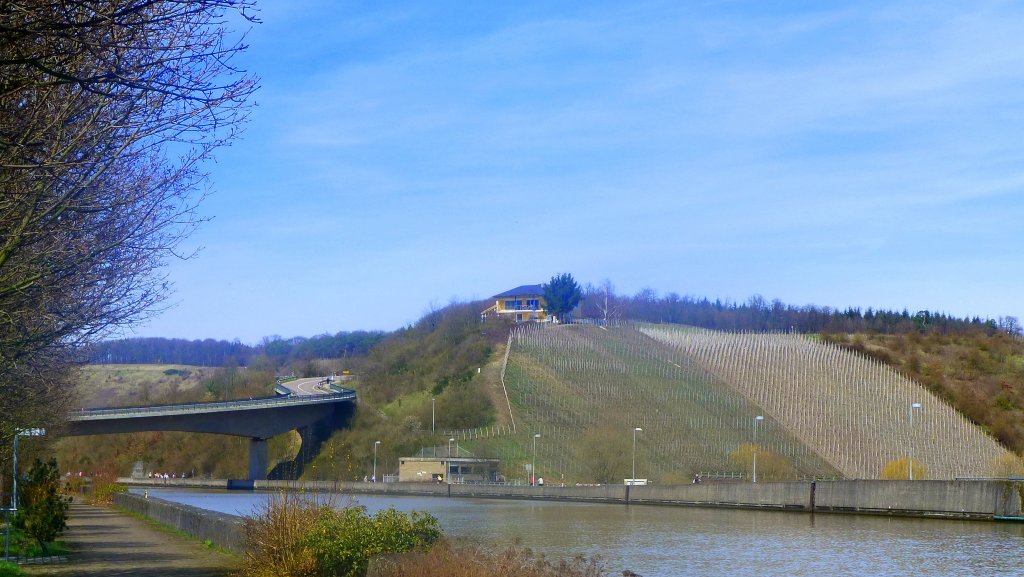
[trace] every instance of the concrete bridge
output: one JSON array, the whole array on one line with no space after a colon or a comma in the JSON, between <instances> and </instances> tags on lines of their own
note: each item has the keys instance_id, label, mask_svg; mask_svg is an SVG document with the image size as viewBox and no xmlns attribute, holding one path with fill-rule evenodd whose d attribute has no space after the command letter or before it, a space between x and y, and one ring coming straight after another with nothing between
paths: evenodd
<instances>
[{"instance_id":1,"label":"concrete bridge","mask_svg":"<svg viewBox=\"0 0 1024 577\"><path fill-rule=\"evenodd\" d=\"M354 391L331 385L315 392L303 391L302 386L288 386L286 395L245 400L158 406L87 409L70 414L67 434L72 436L159 431L176 431L221 434L248 437L249 441L249 479L253 481L267 478L268 457L267 438L296 429L302 438L301 454L314 454L320 443L334 431L347 425L354 411L356 396ZM299 473L303 462L297 458ZM323 383L326 379L307 379Z\"/></svg>"}]
</instances>

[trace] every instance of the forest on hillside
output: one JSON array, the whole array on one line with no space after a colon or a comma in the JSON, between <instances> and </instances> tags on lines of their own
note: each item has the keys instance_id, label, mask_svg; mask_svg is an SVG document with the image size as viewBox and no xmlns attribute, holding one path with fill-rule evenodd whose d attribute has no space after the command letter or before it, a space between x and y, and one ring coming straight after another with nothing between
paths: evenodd
<instances>
[{"instance_id":1,"label":"forest on hillside","mask_svg":"<svg viewBox=\"0 0 1024 577\"><path fill-rule=\"evenodd\" d=\"M618 295L609 289L587 285L583 290L577 318L594 321L633 321L682 324L715 330L739 332L793 332L805 334L829 333L840 334L869 333L891 335L925 332L947 335L983 333L989 335L1000 333L1020 335L1022 328L1017 317L1007 316L992 319L977 317L959 318L943 313L924 310L914 312L852 307L843 309L810 305L796 306L756 295L744 302L681 296L675 293L660 295L651 289L644 289L633 295ZM235 341L207 339L130 338L103 342L93 346L86 354L89 361L96 364L184 364L205 366L248 365L254 357L266 356L281 366L300 360L363 357L388 337L401 339L404 334L444 312L439 310L428 314L414 325L388 333L381 331L345 331L308 337L266 337L258 345L248 345ZM486 306L483 301L457 304L469 314Z\"/></svg>"},{"instance_id":2,"label":"forest on hillside","mask_svg":"<svg viewBox=\"0 0 1024 577\"><path fill-rule=\"evenodd\" d=\"M842 309L825 306L787 304L777 299L769 301L756 294L744 302L683 296L673 293L660 295L651 289L644 289L633 295L617 295L605 288L589 285L584 289L580 316L589 319L625 320L689 325L714 330L740 332L792 332L804 334L829 333L864 333L901 334L924 331L948 334L975 332L1021 334L1021 326L1017 317L1007 316L992 319L976 317L959 318L940 312L922 310L914 312L855 307Z\"/></svg>"},{"instance_id":3,"label":"forest on hillside","mask_svg":"<svg viewBox=\"0 0 1024 577\"><path fill-rule=\"evenodd\" d=\"M178 364L202 366L247 366L257 357L266 356L280 366L302 360L343 358L353 356L364 356L385 337L384 331L342 331L333 335L327 334L310 337L295 337L286 339L278 336L264 338L258 345L247 345L236 340L232 341L209 339L129 338L102 342L92 346L85 354L92 364Z\"/></svg>"}]
</instances>

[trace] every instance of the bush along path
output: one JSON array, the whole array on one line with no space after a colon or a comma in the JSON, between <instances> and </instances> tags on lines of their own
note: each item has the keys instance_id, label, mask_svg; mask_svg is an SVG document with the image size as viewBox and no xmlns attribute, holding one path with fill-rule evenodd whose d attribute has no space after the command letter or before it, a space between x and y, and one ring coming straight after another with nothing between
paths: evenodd
<instances>
[{"instance_id":1,"label":"bush along path","mask_svg":"<svg viewBox=\"0 0 1024 577\"><path fill-rule=\"evenodd\" d=\"M88 505L77 502L71 505L68 527L64 540L69 547L68 562L58 565L26 566L22 568L26 575L52 575L80 577L118 576L215 577L226 576L238 568L240 561L237 557L208 547L203 544L175 534L109 508Z\"/></svg>"}]
</instances>

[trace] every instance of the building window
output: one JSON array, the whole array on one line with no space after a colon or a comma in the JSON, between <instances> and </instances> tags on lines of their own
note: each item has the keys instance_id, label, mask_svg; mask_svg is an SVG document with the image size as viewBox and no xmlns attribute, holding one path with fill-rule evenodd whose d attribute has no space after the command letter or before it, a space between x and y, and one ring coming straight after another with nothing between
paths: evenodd
<instances>
[{"instance_id":1,"label":"building window","mask_svg":"<svg viewBox=\"0 0 1024 577\"><path fill-rule=\"evenodd\" d=\"M505 310L519 310L523 302L519 300L505 300Z\"/></svg>"},{"instance_id":2,"label":"building window","mask_svg":"<svg viewBox=\"0 0 1024 577\"><path fill-rule=\"evenodd\" d=\"M539 307L539 299L527 299L526 302L526 307L531 310L537 310Z\"/></svg>"}]
</instances>

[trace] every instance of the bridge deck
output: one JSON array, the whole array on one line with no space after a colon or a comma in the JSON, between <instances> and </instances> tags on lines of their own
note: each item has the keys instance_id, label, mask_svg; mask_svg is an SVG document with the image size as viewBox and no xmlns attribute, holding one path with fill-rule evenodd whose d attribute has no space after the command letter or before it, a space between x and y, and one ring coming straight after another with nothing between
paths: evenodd
<instances>
[{"instance_id":1,"label":"bridge deck","mask_svg":"<svg viewBox=\"0 0 1024 577\"><path fill-rule=\"evenodd\" d=\"M242 400L169 405L91 409L85 409L69 414L70 422L80 422L98 420L123 419L138 417L148 417L257 410L282 407L329 403L354 400L356 396L355 391L347 390L329 394L270 397Z\"/></svg>"}]
</instances>

